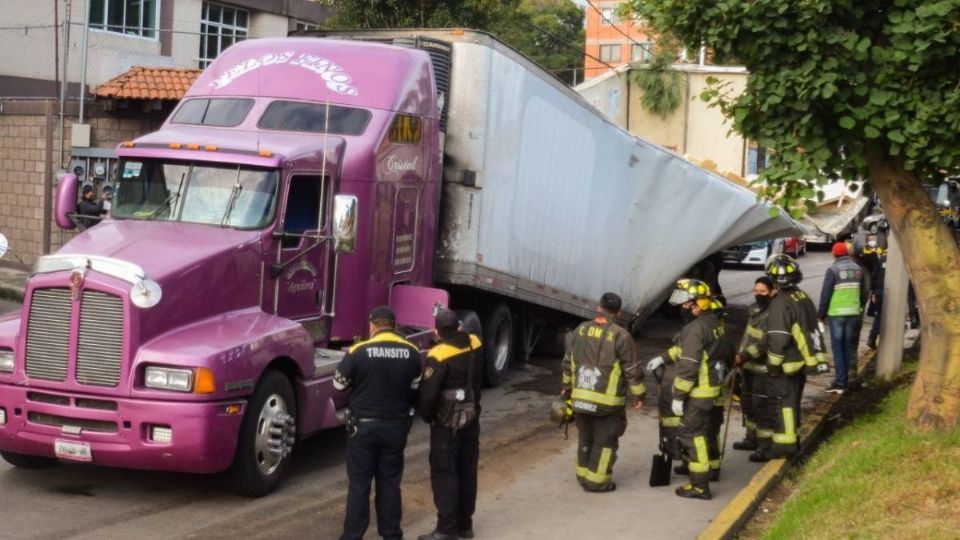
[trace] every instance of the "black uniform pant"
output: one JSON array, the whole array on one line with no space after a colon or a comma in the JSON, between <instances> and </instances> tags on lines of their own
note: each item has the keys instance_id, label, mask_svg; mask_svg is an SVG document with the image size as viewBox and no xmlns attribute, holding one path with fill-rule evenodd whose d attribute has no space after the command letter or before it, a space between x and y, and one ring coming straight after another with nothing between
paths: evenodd
<instances>
[{"instance_id":1,"label":"black uniform pant","mask_svg":"<svg viewBox=\"0 0 960 540\"><path fill-rule=\"evenodd\" d=\"M460 531L472 529L472 517L476 508L480 422L475 420L459 431L437 425L431 426L430 453L431 481L434 501L438 514L436 530L441 533L455 535Z\"/></svg>"},{"instance_id":2,"label":"black uniform pant","mask_svg":"<svg viewBox=\"0 0 960 540\"><path fill-rule=\"evenodd\" d=\"M683 458L688 464L690 483L696 487L703 489L708 488L711 462L715 462L719 468L719 447L717 443L717 435L710 436L714 429L712 424L716 423L715 398L688 398L684 405L684 413L681 419L679 431L679 443ZM720 417L722 422L722 407L720 407Z\"/></svg>"},{"instance_id":3,"label":"black uniform pant","mask_svg":"<svg viewBox=\"0 0 960 540\"><path fill-rule=\"evenodd\" d=\"M681 459L678 442L678 433L680 422L680 417L674 415L672 411L673 389L675 374L675 368L673 364L666 364L662 377L658 383L658 401L660 444L659 448L673 459Z\"/></svg>"},{"instance_id":4,"label":"black uniform pant","mask_svg":"<svg viewBox=\"0 0 960 540\"><path fill-rule=\"evenodd\" d=\"M782 375L775 377L767 377L767 388L769 397L767 410L773 430L771 447L768 453L768 457L790 457L798 450L799 437L798 430L801 421L800 414L800 404L806 377L801 373L793 375Z\"/></svg>"},{"instance_id":5,"label":"black uniform pant","mask_svg":"<svg viewBox=\"0 0 960 540\"><path fill-rule=\"evenodd\" d=\"M624 409L607 415L576 414L575 418L578 431L578 449L576 475L578 480L584 489L604 491L612 485L612 469L617 457L618 441L625 431L626 427L626 418Z\"/></svg>"},{"instance_id":6,"label":"black uniform pant","mask_svg":"<svg viewBox=\"0 0 960 540\"><path fill-rule=\"evenodd\" d=\"M755 440L759 449L768 449L773 435L773 428L768 401L767 377L765 374L742 370L743 392L741 406L744 414L747 431L747 439Z\"/></svg>"},{"instance_id":7,"label":"black uniform pant","mask_svg":"<svg viewBox=\"0 0 960 540\"><path fill-rule=\"evenodd\" d=\"M347 440L346 462L349 485L344 530L340 540L362 540L369 523L369 500L372 480L376 481L375 501L378 531L382 538L400 540L403 536L400 525L402 512L400 488L404 465L404 450L411 424L410 419L360 421L356 433Z\"/></svg>"}]
</instances>

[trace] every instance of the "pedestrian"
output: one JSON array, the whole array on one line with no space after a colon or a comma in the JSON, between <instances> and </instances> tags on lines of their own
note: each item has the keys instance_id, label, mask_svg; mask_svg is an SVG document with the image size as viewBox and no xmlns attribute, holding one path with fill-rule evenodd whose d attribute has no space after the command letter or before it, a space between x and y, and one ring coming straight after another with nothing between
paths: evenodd
<instances>
[{"instance_id":1,"label":"pedestrian","mask_svg":"<svg viewBox=\"0 0 960 540\"><path fill-rule=\"evenodd\" d=\"M81 198L77 208L77 213L80 217L76 219L77 224L85 230L99 223L105 213L102 202L96 200L96 192L94 186L90 184L86 184L82 187L81 194Z\"/></svg>"},{"instance_id":2,"label":"pedestrian","mask_svg":"<svg viewBox=\"0 0 960 540\"><path fill-rule=\"evenodd\" d=\"M748 457L751 462L764 462L774 458L789 458L796 454L798 447L798 427L800 423L800 404L807 373L820 373L826 370L822 333L818 326L816 306L806 293L797 286L803 278L799 266L793 258L786 255L779 255L767 262L767 273L778 290L769 303L766 335L767 357L767 418L772 419L773 434L770 448L765 450L759 449Z\"/></svg>"},{"instance_id":3,"label":"pedestrian","mask_svg":"<svg viewBox=\"0 0 960 540\"><path fill-rule=\"evenodd\" d=\"M335 389L341 391L350 390L347 426L348 433L346 457L349 484L342 540L361 540L369 525L369 499L372 480L376 482L376 508L378 532L385 539L400 540L403 536L400 526L402 511L400 486L404 467L404 451L411 424L415 394L421 379L421 362L418 349L396 332L396 316L388 306L381 306L372 310L369 316L369 339L355 344L343 358L334 376L333 383Z\"/></svg>"},{"instance_id":4,"label":"pedestrian","mask_svg":"<svg viewBox=\"0 0 960 540\"><path fill-rule=\"evenodd\" d=\"M630 333L615 322L621 313L622 301L618 295L610 292L603 294L597 307L597 315L593 320L580 324L569 337L563 364L562 397L571 399L578 433L578 448L576 477L583 489L589 492L608 492L617 489L612 479L612 469L617 457L618 442L626 427L626 395L628 391L634 398L634 409L640 410L645 392L643 369L636 355L634 342Z\"/></svg>"},{"instance_id":5,"label":"pedestrian","mask_svg":"<svg viewBox=\"0 0 960 540\"><path fill-rule=\"evenodd\" d=\"M882 318L883 307L885 271L886 267L886 251L882 250L877 253L878 258L871 275L870 308L873 318L867 341L868 348L872 349L876 349L879 336Z\"/></svg>"},{"instance_id":6,"label":"pedestrian","mask_svg":"<svg viewBox=\"0 0 960 540\"><path fill-rule=\"evenodd\" d=\"M721 394L725 366L722 359L724 328L718 312L711 308L711 291L704 282L692 279L679 279L669 299L671 305L679 307L691 316L677 337L674 352L668 358L677 365L672 391L671 412L680 419L678 438L680 453L689 474L689 482L675 491L679 497L709 500L712 498L709 485L711 477L719 478L720 459L718 442L711 425L716 419L715 403Z\"/></svg>"},{"instance_id":7,"label":"pedestrian","mask_svg":"<svg viewBox=\"0 0 960 540\"><path fill-rule=\"evenodd\" d=\"M741 395L741 404L746 432L744 439L733 444L734 449L766 452L770 447L773 433L772 424L766 413L768 409L767 397L766 334L768 326L768 309L770 302L777 292L769 276L764 275L755 279L754 292L755 302L751 305L747 324L739 346L735 364L742 370Z\"/></svg>"},{"instance_id":8,"label":"pedestrian","mask_svg":"<svg viewBox=\"0 0 960 540\"><path fill-rule=\"evenodd\" d=\"M102 188L101 195L101 204L103 209L105 213L109 213L112 208L113 185L106 185Z\"/></svg>"},{"instance_id":9,"label":"pedestrian","mask_svg":"<svg viewBox=\"0 0 960 540\"><path fill-rule=\"evenodd\" d=\"M855 368L861 318L869 294L864 269L849 257L846 243L837 242L832 249L835 261L825 274L819 305L819 317L821 321L829 321L831 344L835 368L835 380L825 391L842 394L847 388L850 368Z\"/></svg>"},{"instance_id":10,"label":"pedestrian","mask_svg":"<svg viewBox=\"0 0 960 540\"><path fill-rule=\"evenodd\" d=\"M480 425L479 423L482 374L482 350L480 337L464 332L455 312L443 309L435 316L435 329L439 342L428 352L419 401L421 415L430 426L430 453L429 457L434 504L437 509L437 523L433 532L420 536L418 540L454 540L474 537L472 518L476 507Z\"/></svg>"}]
</instances>

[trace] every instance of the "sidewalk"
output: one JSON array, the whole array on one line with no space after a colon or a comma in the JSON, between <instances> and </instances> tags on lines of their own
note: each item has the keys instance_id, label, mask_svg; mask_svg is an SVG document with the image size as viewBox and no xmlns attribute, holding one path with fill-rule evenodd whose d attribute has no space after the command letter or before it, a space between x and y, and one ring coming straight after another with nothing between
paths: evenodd
<instances>
[{"instance_id":1,"label":"sidewalk","mask_svg":"<svg viewBox=\"0 0 960 540\"><path fill-rule=\"evenodd\" d=\"M0 298L22 302L27 281L30 274L28 270L18 267L0 265Z\"/></svg>"}]
</instances>

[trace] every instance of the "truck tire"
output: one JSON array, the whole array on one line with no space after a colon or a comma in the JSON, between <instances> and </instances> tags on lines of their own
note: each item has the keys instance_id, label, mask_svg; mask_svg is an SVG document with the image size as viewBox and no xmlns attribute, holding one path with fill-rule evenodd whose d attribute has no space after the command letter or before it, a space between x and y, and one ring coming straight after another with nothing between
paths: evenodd
<instances>
[{"instance_id":1,"label":"truck tire","mask_svg":"<svg viewBox=\"0 0 960 540\"><path fill-rule=\"evenodd\" d=\"M288 378L278 371L268 370L261 378L250 400L241 425L236 451L232 464L222 475L224 485L230 492L247 497L261 497L274 491L280 482L289 464L296 437L296 422L297 404L292 386Z\"/></svg>"},{"instance_id":2,"label":"truck tire","mask_svg":"<svg viewBox=\"0 0 960 540\"><path fill-rule=\"evenodd\" d=\"M29 469L37 469L51 467L58 463L57 459L49 457L28 455L3 451L0 454L6 462L18 468Z\"/></svg>"},{"instance_id":3,"label":"truck tire","mask_svg":"<svg viewBox=\"0 0 960 540\"><path fill-rule=\"evenodd\" d=\"M484 372L486 386L495 387L502 383L507 369L511 361L514 348L514 333L512 317L507 305L500 303L487 313L483 322Z\"/></svg>"}]
</instances>

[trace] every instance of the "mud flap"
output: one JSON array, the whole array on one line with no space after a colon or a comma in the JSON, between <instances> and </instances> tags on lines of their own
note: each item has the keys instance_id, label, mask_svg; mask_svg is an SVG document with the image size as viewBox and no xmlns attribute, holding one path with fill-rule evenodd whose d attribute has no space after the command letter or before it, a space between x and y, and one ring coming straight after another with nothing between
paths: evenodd
<instances>
[{"instance_id":1,"label":"mud flap","mask_svg":"<svg viewBox=\"0 0 960 540\"><path fill-rule=\"evenodd\" d=\"M653 456L649 481L649 485L652 487L666 486L670 484L672 460L666 453L660 453Z\"/></svg>"}]
</instances>

